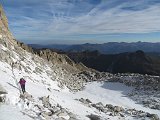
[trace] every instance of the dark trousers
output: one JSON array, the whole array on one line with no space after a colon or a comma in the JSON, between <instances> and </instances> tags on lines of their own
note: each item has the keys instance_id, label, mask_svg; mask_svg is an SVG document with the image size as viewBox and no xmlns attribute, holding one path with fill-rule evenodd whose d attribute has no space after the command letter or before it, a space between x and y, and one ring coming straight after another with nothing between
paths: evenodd
<instances>
[{"instance_id":1,"label":"dark trousers","mask_svg":"<svg viewBox=\"0 0 160 120\"><path fill-rule=\"evenodd\" d=\"M21 85L22 92L24 93L25 91L25 85Z\"/></svg>"}]
</instances>

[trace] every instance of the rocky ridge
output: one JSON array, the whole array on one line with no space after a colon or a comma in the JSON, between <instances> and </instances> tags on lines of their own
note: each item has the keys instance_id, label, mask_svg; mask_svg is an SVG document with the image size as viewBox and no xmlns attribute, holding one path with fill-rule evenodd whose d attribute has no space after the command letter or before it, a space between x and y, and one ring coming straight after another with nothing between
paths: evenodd
<instances>
[{"instance_id":1,"label":"rocky ridge","mask_svg":"<svg viewBox=\"0 0 160 120\"><path fill-rule=\"evenodd\" d=\"M132 109L124 108L120 106L114 106L110 104L108 104L104 105L104 104L100 102L98 103L91 103L93 102L88 99L80 98L82 99L78 99L78 101L79 101L86 106L95 108L100 111L106 114L109 114L109 116L119 116L119 119L124 118L127 116L131 116L136 119L142 118L140 119L146 119L148 118L152 120L159 120L159 118L157 114L151 114L140 110ZM96 119L101 120L101 118L99 117Z\"/></svg>"},{"instance_id":2,"label":"rocky ridge","mask_svg":"<svg viewBox=\"0 0 160 120\"><path fill-rule=\"evenodd\" d=\"M134 90L128 96L138 103L138 104L142 104L146 107L148 107L152 109L155 109L160 110L160 80L160 76L143 75L139 74L117 74L113 76L114 77L110 79L107 81L115 82L119 82L124 84L128 86L134 87Z\"/></svg>"},{"instance_id":3,"label":"rocky ridge","mask_svg":"<svg viewBox=\"0 0 160 120\"><path fill-rule=\"evenodd\" d=\"M30 109L30 111L24 111L24 112L22 111L23 114L28 116L33 119L39 119L52 120L50 119L59 120L79 120L75 117L77 116L57 103L55 103L53 98L50 98L50 96L47 96L39 97L39 100L37 101L35 100L33 96L32 96L26 92L25 94L21 94L20 97L21 98L19 102L26 104L26 108Z\"/></svg>"},{"instance_id":4,"label":"rocky ridge","mask_svg":"<svg viewBox=\"0 0 160 120\"><path fill-rule=\"evenodd\" d=\"M63 54L59 54L49 49L44 49L40 50L38 49L34 49L31 47L21 42L17 41L18 46L19 46L23 49L29 52L39 56L42 58L46 59L48 61L53 63L54 64L67 64L71 66L74 68L72 68L70 67L71 72L87 71L89 70L89 71L92 69L88 68L81 63L76 63L67 56L68 55ZM75 68L77 69L72 69Z\"/></svg>"}]
</instances>

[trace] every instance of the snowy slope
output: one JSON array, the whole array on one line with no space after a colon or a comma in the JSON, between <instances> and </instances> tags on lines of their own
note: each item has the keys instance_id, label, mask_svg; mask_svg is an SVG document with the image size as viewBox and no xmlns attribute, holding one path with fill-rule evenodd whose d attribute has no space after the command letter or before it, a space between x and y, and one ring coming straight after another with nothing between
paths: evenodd
<instances>
[{"instance_id":1,"label":"snowy slope","mask_svg":"<svg viewBox=\"0 0 160 120\"><path fill-rule=\"evenodd\" d=\"M17 108L18 107L7 105L0 105L0 120L34 120L28 116L22 115L24 114L20 112Z\"/></svg>"},{"instance_id":2,"label":"snowy slope","mask_svg":"<svg viewBox=\"0 0 160 120\"><path fill-rule=\"evenodd\" d=\"M1 78L0 83L8 92L7 96L7 104L6 108L5 106L0 107L0 114L4 114L0 118L0 120L9 120L10 118L6 113L14 111L12 115L11 116L15 116L14 120L19 120L24 117L24 120L26 119L28 120L32 118L30 116L28 119L28 115L23 115L22 112L29 111L33 111L33 107L34 103L35 102L40 103L39 99L37 98L50 95L50 99L52 104L59 104L64 108L77 115L77 119L85 120L89 119L85 116L91 114L95 114L100 115L103 119L107 118L114 119L123 119L125 118L118 118L117 116L113 117L103 113L99 111L94 108L91 108L87 106L76 100L74 99L86 98L90 99L94 103L98 102L102 102L104 104L109 104L121 106L127 108L133 108L147 112L157 114L160 116L160 111L156 110L152 110L148 108L145 108L141 105L136 104L136 103L127 97L127 93L134 89L130 87L128 87L120 83L97 82L89 83L87 84L85 89L82 91L75 93L70 92L67 88L63 89L59 88L56 81L52 81L44 73L43 78L35 74L28 74L23 73L23 74L19 71L14 70L14 74L16 75L16 81L14 76L15 75L13 75L11 66L2 62L0 62L0 74ZM25 76L31 76L29 77L33 79L26 78L27 82L26 87L27 92L33 96L34 100L29 107L23 103L19 97L20 96L19 87L15 82L21 77L24 75ZM130 116L129 116L124 119L134 119ZM34 116L32 112L30 112L29 115ZM50 87L50 90L46 89ZM17 119L17 115L19 116Z\"/></svg>"}]
</instances>

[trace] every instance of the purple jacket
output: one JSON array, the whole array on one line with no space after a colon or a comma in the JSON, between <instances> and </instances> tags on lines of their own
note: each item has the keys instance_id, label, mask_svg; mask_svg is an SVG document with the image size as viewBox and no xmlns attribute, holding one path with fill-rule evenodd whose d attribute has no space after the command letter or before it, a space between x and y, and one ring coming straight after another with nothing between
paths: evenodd
<instances>
[{"instance_id":1,"label":"purple jacket","mask_svg":"<svg viewBox=\"0 0 160 120\"><path fill-rule=\"evenodd\" d=\"M19 83L21 84L19 85L25 85L25 81L26 82L24 79L20 79Z\"/></svg>"}]
</instances>

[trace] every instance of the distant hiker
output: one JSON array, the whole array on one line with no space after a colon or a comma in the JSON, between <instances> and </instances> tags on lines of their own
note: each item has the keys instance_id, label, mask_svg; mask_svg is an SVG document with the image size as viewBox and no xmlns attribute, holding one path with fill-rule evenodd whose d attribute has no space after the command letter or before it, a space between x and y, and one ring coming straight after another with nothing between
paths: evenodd
<instances>
[{"instance_id":1,"label":"distant hiker","mask_svg":"<svg viewBox=\"0 0 160 120\"><path fill-rule=\"evenodd\" d=\"M25 91L25 84L26 82L22 77L19 82L21 86L21 87L23 94Z\"/></svg>"}]
</instances>

